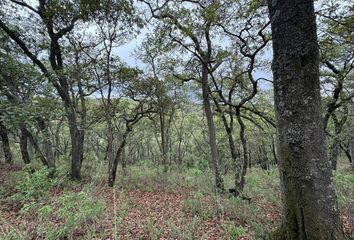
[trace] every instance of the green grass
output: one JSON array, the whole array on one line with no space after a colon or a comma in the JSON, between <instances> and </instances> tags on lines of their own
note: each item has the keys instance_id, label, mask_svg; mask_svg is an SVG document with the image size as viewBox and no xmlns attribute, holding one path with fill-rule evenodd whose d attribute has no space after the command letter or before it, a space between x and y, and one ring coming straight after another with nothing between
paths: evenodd
<instances>
[{"instance_id":1,"label":"green grass","mask_svg":"<svg viewBox=\"0 0 354 240\"><path fill-rule=\"evenodd\" d=\"M120 205L113 221L117 228L116 237L119 238L120 232L124 232L124 226L123 222L132 207L139 208L128 195L128 191L153 192L183 192L183 199L181 205L183 216L179 218L180 223L176 225L167 218L165 222L171 235L179 239L194 239L197 227L200 223L209 219L222 219L223 237L227 239L237 239L241 236L249 236L253 239L262 239L278 226L281 206L281 196L279 188L279 175L276 168L266 171L256 168L249 169L246 179L245 189L242 195L251 198L251 202L236 198L218 194L214 191L213 174L210 170L201 171L197 168L187 169L184 171L173 170L163 174L162 168L148 165L139 166L129 166L127 175L123 176L120 170L117 175L116 192L120 200ZM100 238L92 227L104 217L106 204L109 199L99 198L92 193L100 186L106 186L106 167L104 163L97 164L92 168L88 160L83 167L83 181L79 182L70 180L67 176L68 166L63 164L58 170L55 178L49 179L47 168L40 168L31 174L29 166L12 178L15 184L16 192L9 197L6 189L1 192L1 196L6 196L9 201L21 205L20 214L24 216L32 216L37 225L32 235L49 239L55 239L62 238L75 239L75 233L80 232L85 239ZM341 169L334 174L334 184L337 194L340 211L347 216L354 216L354 173L345 169ZM152 239L157 239L163 234L164 230L161 226L154 225L154 219L145 220L144 234ZM17 228L11 229L4 233L0 233L0 239L22 239L25 232L24 225ZM226 187L233 187L233 175L228 175L224 177ZM274 219L266 217L267 212L276 213ZM51 196L54 190L57 196Z\"/></svg>"}]
</instances>

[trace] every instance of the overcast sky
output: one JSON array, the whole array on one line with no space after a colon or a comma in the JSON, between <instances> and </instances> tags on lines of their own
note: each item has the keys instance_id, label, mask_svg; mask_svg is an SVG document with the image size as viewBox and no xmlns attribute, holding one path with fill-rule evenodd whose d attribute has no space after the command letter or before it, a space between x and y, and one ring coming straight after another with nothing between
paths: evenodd
<instances>
[{"instance_id":1,"label":"overcast sky","mask_svg":"<svg viewBox=\"0 0 354 240\"><path fill-rule=\"evenodd\" d=\"M135 67L144 68L144 63L143 63L137 59L134 55L134 51L142 42L148 32L146 29L134 39L123 45L119 47L115 50L118 56L131 67ZM272 74L269 68L269 71L255 71L254 74L255 78L261 78L272 79ZM259 85L261 89L269 89L273 86L268 82L261 81ZM265 55L266 59L271 59L272 55L271 51L267 51Z\"/></svg>"}]
</instances>

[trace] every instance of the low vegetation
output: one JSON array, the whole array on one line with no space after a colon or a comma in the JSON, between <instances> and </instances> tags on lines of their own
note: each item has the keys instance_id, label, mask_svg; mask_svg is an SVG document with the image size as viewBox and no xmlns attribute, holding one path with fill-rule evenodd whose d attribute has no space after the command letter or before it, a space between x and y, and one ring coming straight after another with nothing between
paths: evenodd
<instances>
[{"instance_id":1,"label":"low vegetation","mask_svg":"<svg viewBox=\"0 0 354 240\"><path fill-rule=\"evenodd\" d=\"M114 188L109 188L105 182L105 172L104 165L95 169L90 175L94 177L85 176L82 182L73 181L66 177L67 167L59 168L55 177L50 179L46 168L34 166L11 169L2 164L1 179L7 178L5 189L1 193L1 218L0 239L107 239L115 237L115 239L133 239L135 235L143 239L264 239L279 225L281 216L281 201L278 172L274 167L267 171L252 167L246 177L246 186L242 195L251 200L231 196L216 194L213 190L212 172L201 173L198 169L192 168L182 172L174 170L164 174L163 169L145 165L128 167L127 176L121 177ZM335 174L334 180L340 206L342 223L346 232L353 237L354 217L353 211L354 207L354 174L345 168ZM225 180L226 187L232 187L232 176L226 175Z\"/></svg>"}]
</instances>

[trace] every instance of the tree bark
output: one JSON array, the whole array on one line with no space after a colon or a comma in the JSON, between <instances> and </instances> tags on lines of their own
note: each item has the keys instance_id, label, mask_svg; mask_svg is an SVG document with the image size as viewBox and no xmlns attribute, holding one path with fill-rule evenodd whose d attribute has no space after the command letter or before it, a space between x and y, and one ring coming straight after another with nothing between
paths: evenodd
<instances>
[{"instance_id":1,"label":"tree bark","mask_svg":"<svg viewBox=\"0 0 354 240\"><path fill-rule=\"evenodd\" d=\"M207 121L209 138L209 143L211 150L211 161L214 167L215 179L216 188L220 191L224 191L224 186L223 179L221 175L219 159L218 158L216 138L216 133L211 106L210 101L210 94L208 80L208 70L206 66L203 66L202 73L202 77L201 81L202 83L202 87L203 105Z\"/></svg>"},{"instance_id":2,"label":"tree bark","mask_svg":"<svg viewBox=\"0 0 354 240\"><path fill-rule=\"evenodd\" d=\"M9 141L8 132L8 131L5 125L4 126L2 122L0 122L0 136L3 144L2 145L4 154L5 162L6 163L13 163L12 155Z\"/></svg>"},{"instance_id":3,"label":"tree bark","mask_svg":"<svg viewBox=\"0 0 354 240\"><path fill-rule=\"evenodd\" d=\"M108 183L110 187L113 187L116 179L116 173L119 161L120 160L122 159L122 155L125 147L126 145L126 141L128 136L132 129L128 128L127 129L123 135L122 138L122 140L119 146L115 157L113 161L111 162L109 162L108 177Z\"/></svg>"},{"instance_id":4,"label":"tree bark","mask_svg":"<svg viewBox=\"0 0 354 240\"><path fill-rule=\"evenodd\" d=\"M113 133L113 129L112 122L108 119L106 120L107 124L107 146L106 155L108 162L109 163L113 163L114 160L113 143L114 138Z\"/></svg>"},{"instance_id":5,"label":"tree bark","mask_svg":"<svg viewBox=\"0 0 354 240\"><path fill-rule=\"evenodd\" d=\"M71 177L74 179L79 179L81 178L81 174L80 174L83 155L84 134L83 130L78 129L76 117L76 114L72 113L73 109L68 111L67 116L69 124L69 129L71 141Z\"/></svg>"},{"instance_id":6,"label":"tree bark","mask_svg":"<svg viewBox=\"0 0 354 240\"><path fill-rule=\"evenodd\" d=\"M124 145L122 149L121 155L120 158L122 166L122 168L123 176L127 176L127 165L126 150L126 146Z\"/></svg>"},{"instance_id":7,"label":"tree bark","mask_svg":"<svg viewBox=\"0 0 354 240\"><path fill-rule=\"evenodd\" d=\"M275 165L278 165L278 159L276 151L275 142L274 138L273 137L272 135L272 153Z\"/></svg>"},{"instance_id":8,"label":"tree bark","mask_svg":"<svg viewBox=\"0 0 354 240\"><path fill-rule=\"evenodd\" d=\"M0 19L0 26L17 44L23 51L26 56L32 60L34 64L38 66L42 72L54 86L58 93L64 104L69 126L72 147L71 150L71 177L75 179L80 179L80 172L83 155L83 150L84 130L79 130L77 123L77 106L74 99L71 98L69 90L69 82L66 75L64 73L64 63L60 43L60 39L65 35L73 30L75 22L79 20L79 16L77 15L71 18L71 25L56 31L55 30L54 15L45 13L52 10L46 3L46 1L39 1L38 11L37 12L43 23L43 27L45 26L50 39L49 58L48 58L51 68L55 73L56 78L54 78L43 62L37 58L35 54L31 52L24 41ZM81 119L83 123L85 119ZM85 104L82 101L81 104Z\"/></svg>"},{"instance_id":9,"label":"tree bark","mask_svg":"<svg viewBox=\"0 0 354 240\"><path fill-rule=\"evenodd\" d=\"M159 100L159 109L160 107L159 114L160 127L161 141L161 153L162 157L163 171L166 172L168 171L167 158L167 144L166 139L165 120L165 110L163 104L161 100Z\"/></svg>"},{"instance_id":10,"label":"tree bark","mask_svg":"<svg viewBox=\"0 0 354 240\"><path fill-rule=\"evenodd\" d=\"M28 129L27 132L27 133L29 141L33 147L36 153L39 157L39 158L43 164L43 165L48 166L47 160L46 159L38 144L38 143L32 134Z\"/></svg>"},{"instance_id":11,"label":"tree bark","mask_svg":"<svg viewBox=\"0 0 354 240\"><path fill-rule=\"evenodd\" d=\"M243 160L242 166L241 170L239 184L238 182L237 188L239 192L242 192L245 184L245 177L247 173L248 161L248 143L245 135L245 131L246 127L241 117L240 112L240 108L236 108L236 116L240 127L240 131L239 133L241 141L242 146Z\"/></svg>"},{"instance_id":12,"label":"tree bark","mask_svg":"<svg viewBox=\"0 0 354 240\"><path fill-rule=\"evenodd\" d=\"M354 138L352 135L349 140L349 151L351 156L353 156L354 152Z\"/></svg>"},{"instance_id":13,"label":"tree bark","mask_svg":"<svg viewBox=\"0 0 354 240\"><path fill-rule=\"evenodd\" d=\"M23 161L26 164L30 164L30 157L29 155L27 145L28 147L28 136L26 126L24 123L20 128L20 148Z\"/></svg>"},{"instance_id":14,"label":"tree bark","mask_svg":"<svg viewBox=\"0 0 354 240\"><path fill-rule=\"evenodd\" d=\"M332 164L332 168L333 170L337 170L337 166L338 158L340 154L340 141L341 143L340 136L341 132L344 125L346 123L348 111L347 110L341 120L338 119L336 113L334 112L332 113L332 117L334 125L334 133L333 140L332 144L330 148L330 160Z\"/></svg>"},{"instance_id":15,"label":"tree bark","mask_svg":"<svg viewBox=\"0 0 354 240\"><path fill-rule=\"evenodd\" d=\"M332 167L332 170L337 170L337 164L339 155L339 151L340 145L337 139L332 140L334 141L331 147L330 148L330 159ZM335 138L337 138L336 136Z\"/></svg>"},{"instance_id":16,"label":"tree bark","mask_svg":"<svg viewBox=\"0 0 354 240\"><path fill-rule=\"evenodd\" d=\"M54 152L53 151L53 147L50 134L48 127L48 122L41 118L40 117L37 121L40 129L43 134L43 144L45 155L47 165L49 169L49 174L51 178L54 174L56 169Z\"/></svg>"},{"instance_id":17,"label":"tree bark","mask_svg":"<svg viewBox=\"0 0 354 240\"><path fill-rule=\"evenodd\" d=\"M314 9L314 1L306 0L285 0L281 1L267 0L272 24L273 50L273 63L272 67L274 78L274 94L279 146L278 153L283 199L283 225L280 239L298 240L307 239L315 240L344 239L340 223L332 180L331 166L326 153L325 136L323 126L323 120L321 116L321 105L319 75L319 54L316 31L316 23Z\"/></svg>"}]
</instances>

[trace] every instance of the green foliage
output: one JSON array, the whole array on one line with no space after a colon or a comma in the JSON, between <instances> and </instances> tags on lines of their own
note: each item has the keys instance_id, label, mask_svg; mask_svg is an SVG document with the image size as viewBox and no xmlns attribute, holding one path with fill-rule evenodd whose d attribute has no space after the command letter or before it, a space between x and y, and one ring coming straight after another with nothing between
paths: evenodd
<instances>
[{"instance_id":1,"label":"green foliage","mask_svg":"<svg viewBox=\"0 0 354 240\"><path fill-rule=\"evenodd\" d=\"M205 219L209 218L213 214L208 207L204 198L204 194L200 192L196 192L193 197L187 198L182 202L182 211L183 211L187 214L193 217L199 217Z\"/></svg>"},{"instance_id":2,"label":"green foliage","mask_svg":"<svg viewBox=\"0 0 354 240\"><path fill-rule=\"evenodd\" d=\"M336 191L338 201L340 209L343 211L351 211L353 215L354 213L354 173L347 172L341 172L337 171L334 176L334 183Z\"/></svg>"},{"instance_id":3,"label":"green foliage","mask_svg":"<svg viewBox=\"0 0 354 240\"><path fill-rule=\"evenodd\" d=\"M250 14L255 11L259 8L265 5L263 0L253 0L249 1L249 8L247 9L247 13Z\"/></svg>"},{"instance_id":4,"label":"green foliage","mask_svg":"<svg viewBox=\"0 0 354 240\"><path fill-rule=\"evenodd\" d=\"M44 235L46 239L58 239L71 236L75 230L81 229L84 224L91 224L98 220L98 219L102 214L105 206L103 202L98 200L94 199L85 192L78 192L80 193L70 192L66 193L60 196L55 204L54 203L55 208L51 205L46 205L40 208L38 212L44 224L39 227L39 232ZM60 219L61 224L52 226L51 221L52 218Z\"/></svg>"},{"instance_id":5,"label":"green foliage","mask_svg":"<svg viewBox=\"0 0 354 240\"><path fill-rule=\"evenodd\" d=\"M156 219L152 218L148 218L146 224L145 222L144 230L145 234L149 236L151 239L152 240L158 240L161 235L163 232L163 230L157 226L155 225Z\"/></svg>"},{"instance_id":6,"label":"green foliage","mask_svg":"<svg viewBox=\"0 0 354 240\"><path fill-rule=\"evenodd\" d=\"M64 182L64 178L49 178L49 172L48 168L44 166L32 173L32 165L26 165L23 170L20 174L18 181L16 185L17 193L12 196L13 200L18 201L24 203L23 210L26 211L34 204L41 202L49 196L49 191L51 188L63 186Z\"/></svg>"},{"instance_id":7,"label":"green foliage","mask_svg":"<svg viewBox=\"0 0 354 240\"><path fill-rule=\"evenodd\" d=\"M4 234L0 233L0 239L13 240L25 240L25 239L27 240L27 238L24 239L23 236L22 236L14 230L10 230L8 233Z\"/></svg>"},{"instance_id":8,"label":"green foliage","mask_svg":"<svg viewBox=\"0 0 354 240\"><path fill-rule=\"evenodd\" d=\"M257 168L252 168L246 176L246 184L244 194L250 197L262 197L268 201L273 202L271 203L279 204L280 195L279 178L278 169L274 168L270 169L269 171L265 171L261 169Z\"/></svg>"},{"instance_id":9,"label":"green foliage","mask_svg":"<svg viewBox=\"0 0 354 240\"><path fill-rule=\"evenodd\" d=\"M241 237L246 234L246 229L243 227L238 227L233 224L229 224L226 226L228 237L227 235L227 239L232 240L236 240L240 238Z\"/></svg>"},{"instance_id":10,"label":"green foliage","mask_svg":"<svg viewBox=\"0 0 354 240\"><path fill-rule=\"evenodd\" d=\"M179 228L174 224L170 222L168 222L168 224L170 231L169 237L172 239L191 240L196 239L195 236L195 234L198 224L201 221L199 217L198 216L194 216L191 222L184 222L184 220L180 219L179 226L184 226L181 228Z\"/></svg>"}]
</instances>

